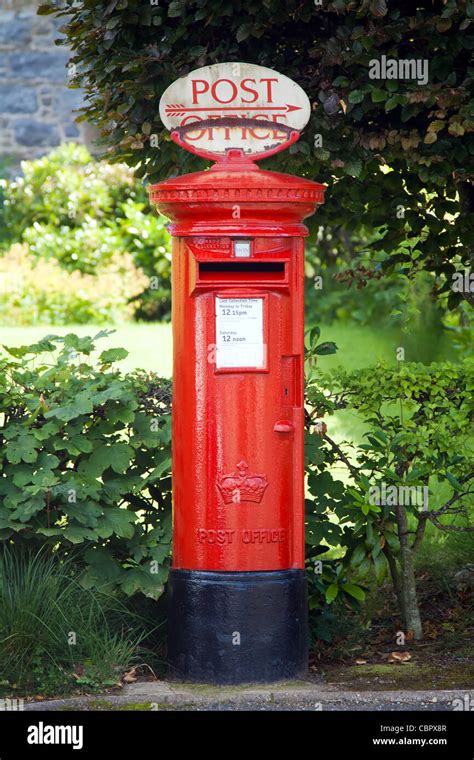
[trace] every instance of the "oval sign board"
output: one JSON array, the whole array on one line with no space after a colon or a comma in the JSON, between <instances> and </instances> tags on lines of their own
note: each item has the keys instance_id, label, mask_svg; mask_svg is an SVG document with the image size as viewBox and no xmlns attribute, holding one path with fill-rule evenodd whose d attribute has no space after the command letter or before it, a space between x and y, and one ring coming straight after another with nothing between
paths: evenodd
<instances>
[{"instance_id":1,"label":"oval sign board","mask_svg":"<svg viewBox=\"0 0 474 760\"><path fill-rule=\"evenodd\" d=\"M302 88L286 76L267 68L252 64L231 62L212 65L194 70L168 87L161 98L159 107L161 120L170 131L185 127L180 133L182 140L196 152L204 152L222 156L228 148L240 148L247 154L255 155L285 144L291 131L300 132L308 122L311 111L310 101ZM196 129L190 129L191 124L196 124ZM200 122L206 123L200 128Z\"/></svg>"}]
</instances>

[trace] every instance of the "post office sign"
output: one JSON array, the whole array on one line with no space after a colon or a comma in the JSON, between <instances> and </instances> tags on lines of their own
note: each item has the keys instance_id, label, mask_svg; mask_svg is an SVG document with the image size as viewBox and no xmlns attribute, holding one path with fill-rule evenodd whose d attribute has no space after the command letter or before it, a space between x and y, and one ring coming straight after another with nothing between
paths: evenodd
<instances>
[{"instance_id":1,"label":"post office sign","mask_svg":"<svg viewBox=\"0 0 474 760\"><path fill-rule=\"evenodd\" d=\"M195 70L177 80L166 89L160 101L160 116L163 123L171 131L196 123L196 130L186 131L185 142L196 149L218 154L222 154L227 148L242 148L246 154L258 154L286 141L290 130L301 131L309 120L311 109L309 99L301 87L286 76L265 67L247 63L220 63ZM201 122L205 122L206 126L200 127Z\"/></svg>"}]
</instances>

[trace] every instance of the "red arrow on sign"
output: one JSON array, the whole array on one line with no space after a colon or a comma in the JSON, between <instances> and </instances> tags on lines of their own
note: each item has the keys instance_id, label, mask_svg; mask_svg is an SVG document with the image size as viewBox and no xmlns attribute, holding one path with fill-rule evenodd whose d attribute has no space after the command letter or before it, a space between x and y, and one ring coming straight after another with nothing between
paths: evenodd
<instances>
[{"instance_id":1,"label":"red arrow on sign","mask_svg":"<svg viewBox=\"0 0 474 760\"><path fill-rule=\"evenodd\" d=\"M182 115L186 112L235 111L237 110L248 111L280 111L289 112L299 110L301 110L301 107L288 104L281 106L220 106L204 108L206 107L187 107L182 104L171 104L165 107L165 113L168 115Z\"/></svg>"}]
</instances>

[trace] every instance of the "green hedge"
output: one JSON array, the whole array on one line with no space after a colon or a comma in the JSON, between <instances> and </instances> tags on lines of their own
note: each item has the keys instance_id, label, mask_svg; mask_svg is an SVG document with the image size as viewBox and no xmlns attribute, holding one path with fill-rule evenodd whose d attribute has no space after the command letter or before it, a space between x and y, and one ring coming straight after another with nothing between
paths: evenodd
<instances>
[{"instance_id":1,"label":"green hedge","mask_svg":"<svg viewBox=\"0 0 474 760\"><path fill-rule=\"evenodd\" d=\"M64 337L50 336L31 346L7 349L0 356L0 539L34 550L45 544L75 552L78 562L84 569L83 582L87 585L119 589L129 596L139 591L155 599L161 595L170 560L171 520L170 435L170 382L139 370L126 376L114 367L114 362L124 358L128 352L121 348L105 350L94 359L95 340L108 333L102 332L92 338L79 338L71 333Z\"/></svg>"},{"instance_id":2,"label":"green hedge","mask_svg":"<svg viewBox=\"0 0 474 760\"><path fill-rule=\"evenodd\" d=\"M114 365L128 354L122 347L96 352L96 341L109 333L102 331L93 338L71 334L61 337L51 335L30 346L3 349L0 359L0 541L33 552L46 544L65 555L72 554L86 586L133 595L139 592L155 600L162 594L170 564L171 540L171 382L140 370L124 375ZM427 512L413 504L405 508L410 531L428 520L443 530L462 530L472 501L473 362L424 365L402 362L398 370L381 365L350 373L322 374L314 363L337 349L332 342L321 342L318 327L307 333L306 454L307 493L306 506L307 563L314 630L325 630L325 611L333 604L358 606L373 578L383 584L390 566L391 578L402 577L403 561L399 548L405 534L391 502L379 507L370 500L370 489L383 483L403 489L408 485L430 491L430 507ZM365 427L364 443L334 441L327 418L337 410L359 415ZM405 552L414 553L424 534L412 544L412 538ZM334 553L320 566L319 556L331 549ZM339 479L334 468L342 468L345 474Z\"/></svg>"}]
</instances>

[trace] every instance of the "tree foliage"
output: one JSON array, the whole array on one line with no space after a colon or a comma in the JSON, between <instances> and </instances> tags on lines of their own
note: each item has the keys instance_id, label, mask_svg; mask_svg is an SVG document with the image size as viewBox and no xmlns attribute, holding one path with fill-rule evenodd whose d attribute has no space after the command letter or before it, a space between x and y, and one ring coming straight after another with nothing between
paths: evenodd
<instances>
[{"instance_id":1,"label":"tree foliage","mask_svg":"<svg viewBox=\"0 0 474 760\"><path fill-rule=\"evenodd\" d=\"M455 365L402 363L398 370L381 365L349 373L338 370L327 375L312 371L307 388L308 403L308 428L307 463L309 498L307 502L308 542L317 546L323 539L331 545L345 547L345 561L352 570L353 581L361 583L372 571L379 583L390 573L407 631L413 631L416 638L421 638L422 629L417 600L414 569L414 555L422 543L428 522L445 531L473 531L467 523L474 503L473 439L474 405L473 401L474 375L472 361ZM363 443L336 442L323 418L345 408L362 416L366 429ZM341 480L333 477L335 464L344 469L345 477ZM340 588L334 584L330 593L337 597ZM332 515L337 516L337 524L330 519Z\"/></svg>"},{"instance_id":2,"label":"tree foliage","mask_svg":"<svg viewBox=\"0 0 474 760\"><path fill-rule=\"evenodd\" d=\"M158 117L158 100L170 82L197 67L223 61L247 61L274 68L296 80L309 95L313 108L311 120L299 142L270 161L273 167L326 182L329 186L325 206L318 212L317 223L337 229L376 229L383 232L362 251L365 260L381 262L385 270L426 268L437 275L436 289L449 294L450 307L464 298L474 302L474 294L452 292L452 273L465 267L474 268L472 158L474 153L472 84L474 69L471 62L474 43L474 3L470 0L423 0L415 6L408 0L396 3L381 0L336 0L320 3L293 0L267 0L253 5L241 0L174 0L155 5L139 0L85 0L43 4L40 13L56 12L65 16L65 32L72 47L76 84L84 87L89 98L84 115L101 129L103 140L113 158L138 166L138 175L156 181L177 173L203 167L203 162L172 144ZM374 79L370 77L371 62L382 58L427 61L428 81L409 79ZM322 135L322 147L315 148L315 135ZM151 135L158 136L159 148L152 147Z\"/></svg>"}]
</instances>

